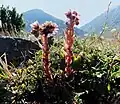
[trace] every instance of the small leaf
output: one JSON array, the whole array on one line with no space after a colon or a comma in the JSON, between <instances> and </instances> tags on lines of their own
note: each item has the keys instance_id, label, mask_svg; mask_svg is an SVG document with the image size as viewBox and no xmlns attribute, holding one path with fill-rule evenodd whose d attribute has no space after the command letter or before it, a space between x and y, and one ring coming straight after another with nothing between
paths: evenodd
<instances>
[{"instance_id":1,"label":"small leaf","mask_svg":"<svg viewBox=\"0 0 120 104\"><path fill-rule=\"evenodd\" d=\"M109 92L111 89L109 82L107 88Z\"/></svg>"}]
</instances>

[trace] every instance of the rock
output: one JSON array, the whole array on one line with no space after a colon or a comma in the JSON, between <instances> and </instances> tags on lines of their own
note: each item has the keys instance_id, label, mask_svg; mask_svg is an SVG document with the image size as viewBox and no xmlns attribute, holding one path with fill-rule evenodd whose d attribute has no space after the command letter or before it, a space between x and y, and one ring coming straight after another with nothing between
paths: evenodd
<instances>
[{"instance_id":1,"label":"rock","mask_svg":"<svg viewBox=\"0 0 120 104\"><path fill-rule=\"evenodd\" d=\"M0 55L4 54L5 52L7 57L8 62L12 61L14 59L19 61L20 62L21 62L27 59L27 58L31 58L37 50L41 49L40 48L37 43L34 43L30 41L23 39L19 38L15 38L7 37L3 36L5 37L0 37Z\"/></svg>"}]
</instances>

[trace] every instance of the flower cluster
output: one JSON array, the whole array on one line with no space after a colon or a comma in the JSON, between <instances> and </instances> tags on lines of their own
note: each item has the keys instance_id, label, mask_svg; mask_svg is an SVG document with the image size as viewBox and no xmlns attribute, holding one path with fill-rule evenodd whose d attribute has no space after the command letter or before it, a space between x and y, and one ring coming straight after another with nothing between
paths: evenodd
<instances>
[{"instance_id":1,"label":"flower cluster","mask_svg":"<svg viewBox=\"0 0 120 104\"><path fill-rule=\"evenodd\" d=\"M72 12L71 10L66 13L65 14L68 20L67 19L66 25L69 26L79 25L79 21L80 15L75 11Z\"/></svg>"},{"instance_id":2,"label":"flower cluster","mask_svg":"<svg viewBox=\"0 0 120 104\"><path fill-rule=\"evenodd\" d=\"M46 21L45 23L41 25L39 29L41 33L42 34L49 35L47 34L52 34L53 32L57 32L58 28L57 30L58 27L57 24L53 23L50 21Z\"/></svg>"},{"instance_id":3,"label":"flower cluster","mask_svg":"<svg viewBox=\"0 0 120 104\"><path fill-rule=\"evenodd\" d=\"M31 33L34 34L35 37L37 38L39 35L39 27L40 25L38 21L36 21L30 25L32 28L32 29Z\"/></svg>"},{"instance_id":4,"label":"flower cluster","mask_svg":"<svg viewBox=\"0 0 120 104\"><path fill-rule=\"evenodd\" d=\"M65 57L66 66L65 70L67 74L69 74L73 72L73 71L70 66L72 63L73 54L72 51L72 47L74 40L74 25L78 25L79 23L79 16L77 12L75 11L71 12L70 10L69 12L65 14L68 19L67 23L66 21L67 29L65 31L65 40L64 47L65 53L64 51Z\"/></svg>"}]
</instances>

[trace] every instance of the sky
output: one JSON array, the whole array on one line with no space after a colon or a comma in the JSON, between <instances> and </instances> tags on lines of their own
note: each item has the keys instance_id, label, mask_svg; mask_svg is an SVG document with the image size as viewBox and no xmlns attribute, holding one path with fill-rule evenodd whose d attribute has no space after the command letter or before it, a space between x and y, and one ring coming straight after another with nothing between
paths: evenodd
<instances>
[{"instance_id":1,"label":"sky","mask_svg":"<svg viewBox=\"0 0 120 104\"><path fill-rule=\"evenodd\" d=\"M89 22L97 16L101 14L102 13L107 10L109 2L111 1L112 3L110 7L112 8L118 6L116 5L120 5L120 0L0 0L0 5L10 5L10 7L17 7L15 8L19 11L18 12L22 13L29 10L34 9L41 9L50 14L60 19L65 20L65 15L63 14L69 10L69 9L74 10L76 10L80 15L80 26L81 26Z\"/></svg>"}]
</instances>

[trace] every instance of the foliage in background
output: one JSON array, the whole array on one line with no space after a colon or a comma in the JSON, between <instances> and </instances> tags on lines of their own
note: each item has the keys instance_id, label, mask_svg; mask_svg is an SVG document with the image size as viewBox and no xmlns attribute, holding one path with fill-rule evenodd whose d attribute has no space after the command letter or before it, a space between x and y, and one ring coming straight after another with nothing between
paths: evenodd
<instances>
[{"instance_id":1,"label":"foliage in background","mask_svg":"<svg viewBox=\"0 0 120 104\"><path fill-rule=\"evenodd\" d=\"M19 32L24 29L25 25L23 18L23 15L18 13L17 14L16 8L14 8L10 9L8 5L8 7L4 7L3 4L0 8L0 20L2 25L1 28L1 32L2 32L6 35L15 35Z\"/></svg>"}]
</instances>

